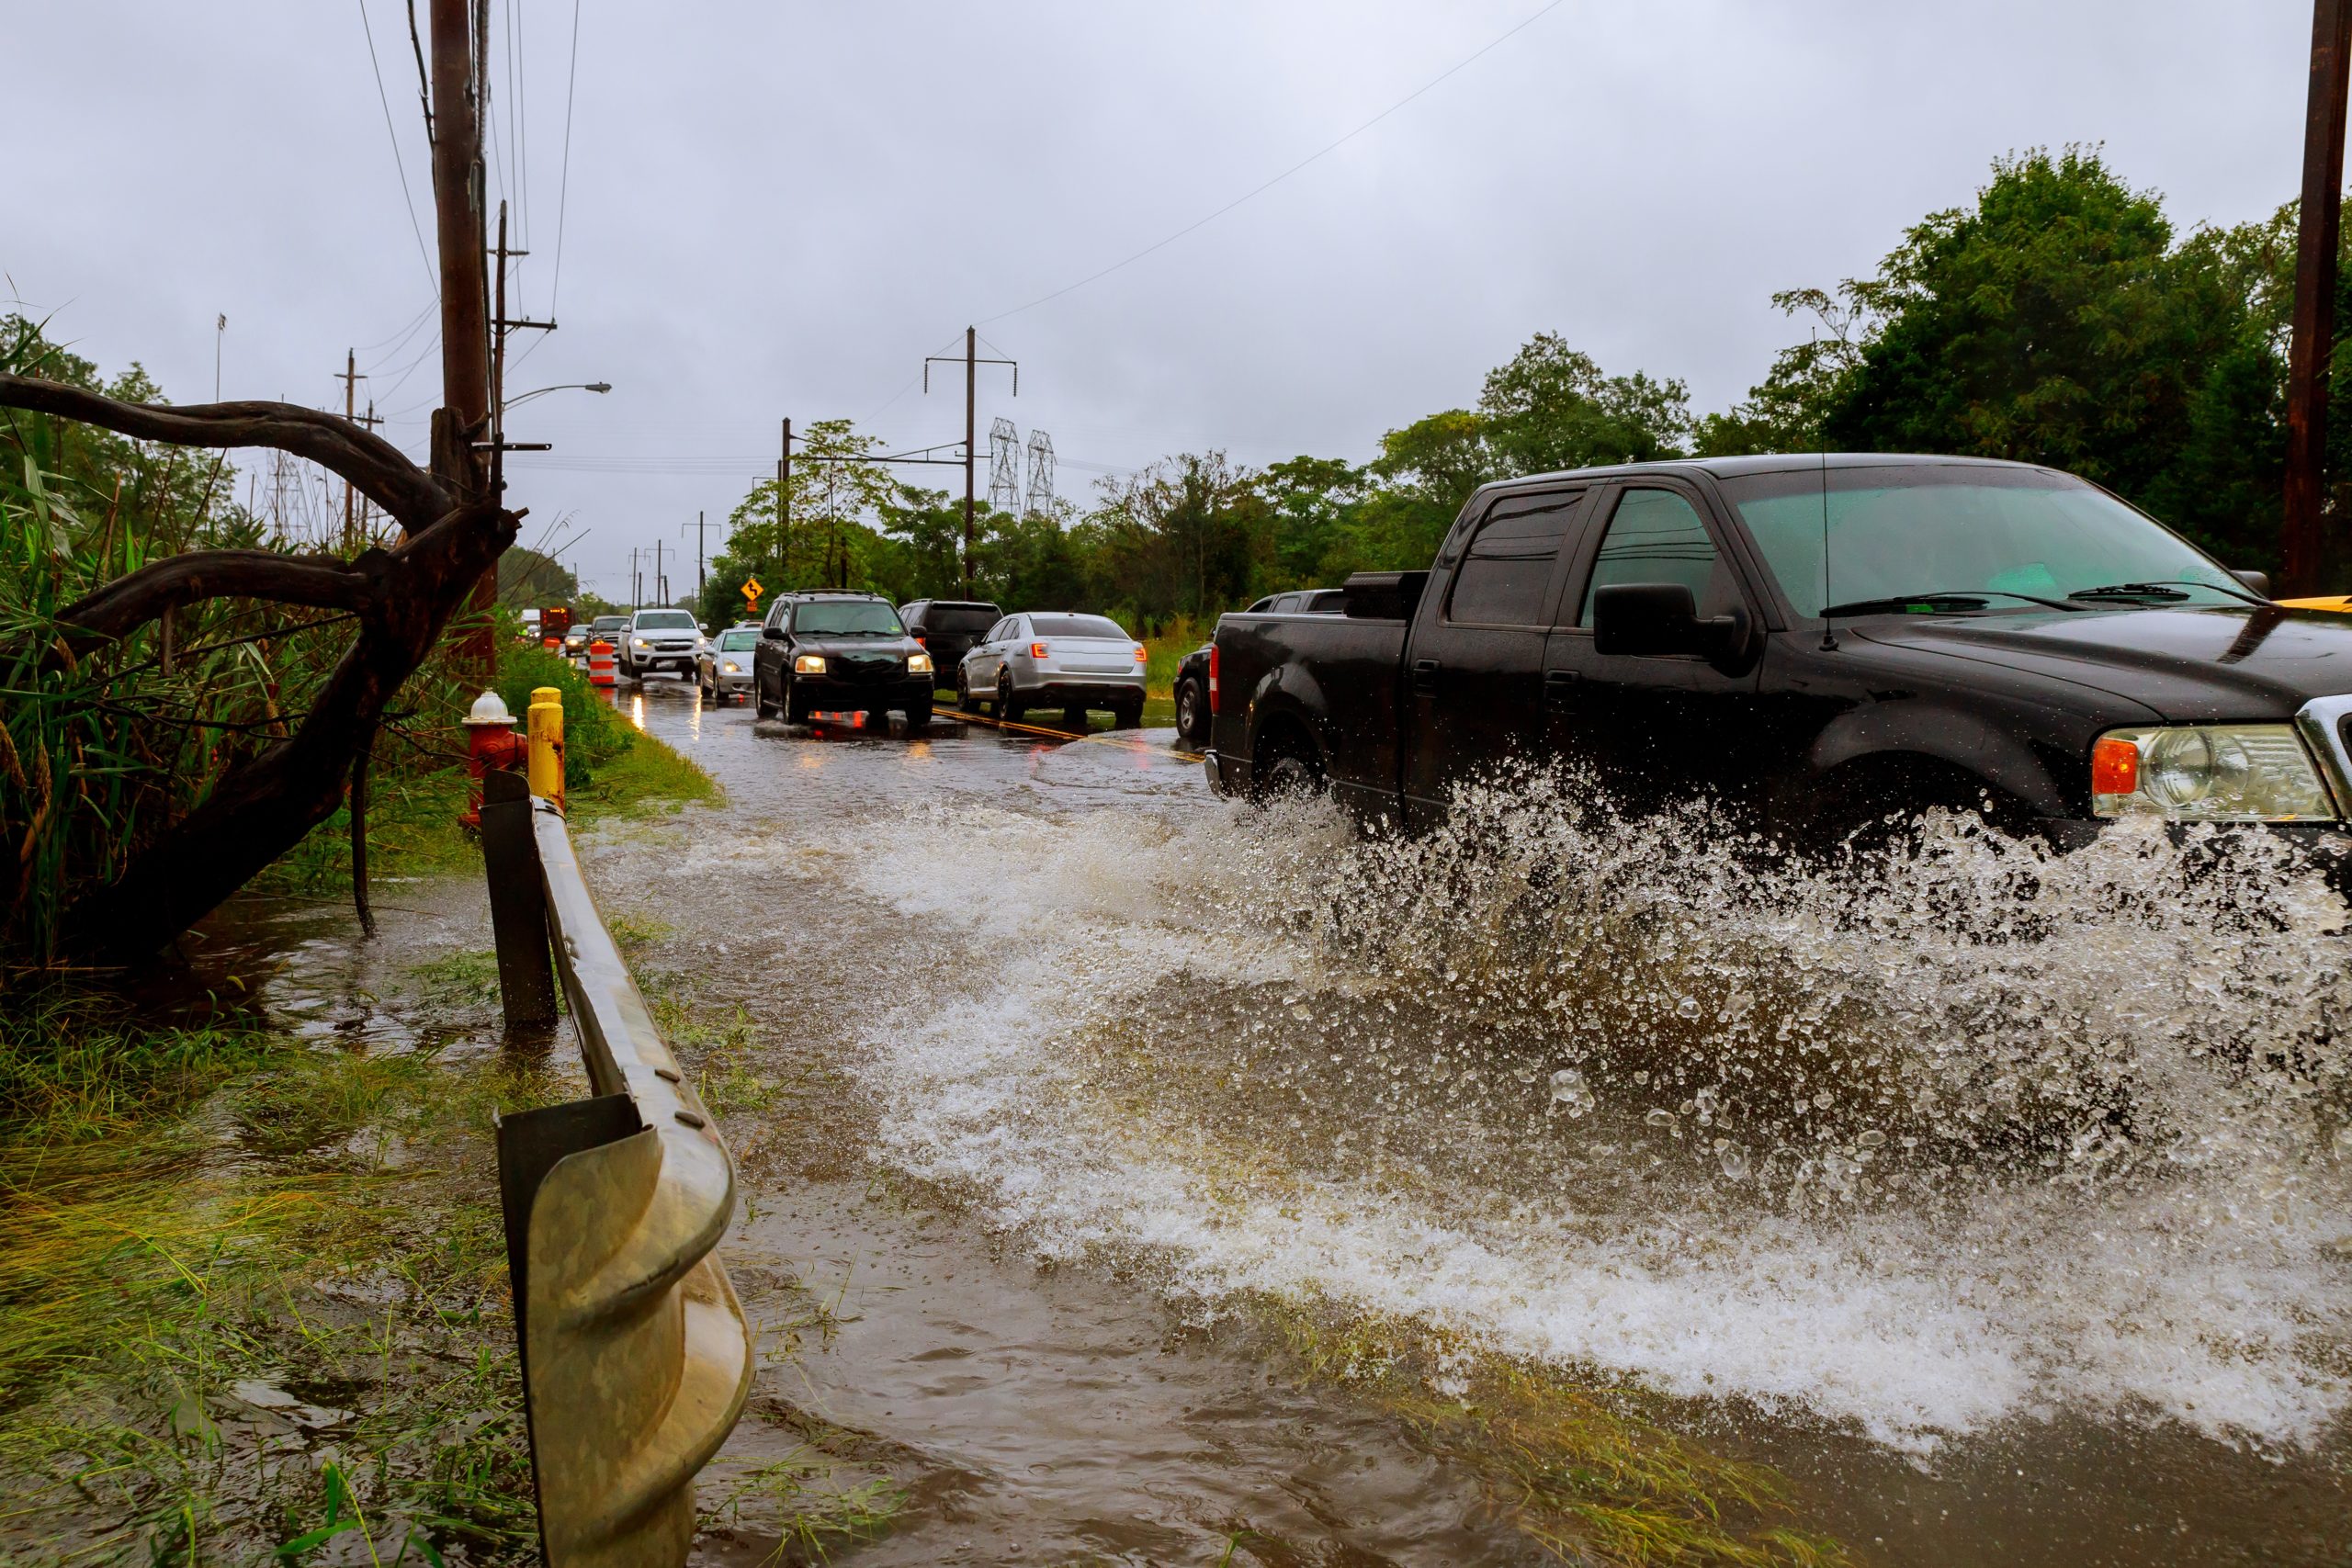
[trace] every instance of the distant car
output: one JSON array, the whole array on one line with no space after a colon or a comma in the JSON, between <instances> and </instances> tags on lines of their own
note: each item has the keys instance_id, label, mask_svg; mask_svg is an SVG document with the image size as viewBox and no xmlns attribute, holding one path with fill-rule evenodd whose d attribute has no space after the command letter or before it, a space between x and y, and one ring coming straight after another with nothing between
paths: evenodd
<instances>
[{"instance_id":1,"label":"distant car","mask_svg":"<svg viewBox=\"0 0 2352 1568\"><path fill-rule=\"evenodd\" d=\"M589 645L596 641L605 641L617 651L628 622L628 616L616 615L596 617L590 626L587 636L580 645L577 651L582 658L589 653ZM566 648L567 652L574 651L568 637Z\"/></svg>"},{"instance_id":2,"label":"distant car","mask_svg":"<svg viewBox=\"0 0 2352 1568\"><path fill-rule=\"evenodd\" d=\"M562 649L564 656L576 659L585 656L589 644L595 635L590 624L582 623L571 626L563 636Z\"/></svg>"},{"instance_id":3,"label":"distant car","mask_svg":"<svg viewBox=\"0 0 2352 1568\"><path fill-rule=\"evenodd\" d=\"M931 656L935 678L951 683L964 656L1004 615L998 605L984 602L914 601L899 608L909 634L924 646Z\"/></svg>"},{"instance_id":4,"label":"distant car","mask_svg":"<svg viewBox=\"0 0 2352 1568\"><path fill-rule=\"evenodd\" d=\"M807 722L814 713L831 711L862 713L870 727L890 711L903 712L911 732L928 727L933 711L935 674L930 654L908 634L893 604L876 595L843 592L802 592L781 595L764 620L752 660L754 705L762 718L781 714L794 722Z\"/></svg>"},{"instance_id":5,"label":"distant car","mask_svg":"<svg viewBox=\"0 0 2352 1568\"><path fill-rule=\"evenodd\" d=\"M1205 644L1185 655L1178 666L1173 691L1179 738L1196 744L1207 742L1211 730L1212 644ZM1344 615L1345 591L1333 589L1299 590L1264 597L1251 604L1244 613L1255 615L1297 614L1317 615Z\"/></svg>"},{"instance_id":6,"label":"distant car","mask_svg":"<svg viewBox=\"0 0 2352 1568\"><path fill-rule=\"evenodd\" d=\"M730 626L705 641L696 658L696 682L701 694L715 705L732 697L745 696L753 684L753 658L760 640L761 627L755 621Z\"/></svg>"},{"instance_id":7,"label":"distant car","mask_svg":"<svg viewBox=\"0 0 2352 1568\"><path fill-rule=\"evenodd\" d=\"M650 608L638 610L629 618L618 641L618 672L629 679L641 681L648 673L669 672L686 679L694 674L696 654L703 639L693 613L678 609Z\"/></svg>"},{"instance_id":8,"label":"distant car","mask_svg":"<svg viewBox=\"0 0 2352 1568\"><path fill-rule=\"evenodd\" d=\"M961 660L956 685L958 705L969 710L980 704L993 704L994 716L1015 721L1032 707L1058 707L1070 714L1107 708L1119 728L1139 726L1145 697L1147 650L1115 622L1101 615L1033 611L1002 618Z\"/></svg>"}]
</instances>

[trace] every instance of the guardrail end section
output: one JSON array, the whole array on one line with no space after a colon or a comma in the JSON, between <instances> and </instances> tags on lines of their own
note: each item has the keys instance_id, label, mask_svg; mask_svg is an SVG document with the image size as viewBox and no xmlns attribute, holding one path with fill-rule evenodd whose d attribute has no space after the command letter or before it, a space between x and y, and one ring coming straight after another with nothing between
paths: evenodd
<instances>
[{"instance_id":1,"label":"guardrail end section","mask_svg":"<svg viewBox=\"0 0 2352 1568\"><path fill-rule=\"evenodd\" d=\"M684 1564L694 1535L693 1480L733 1429L749 1390L752 1369L750 1326L709 1242L704 1205L680 1201L663 1131L643 1126L628 1096L612 1095L509 1117L501 1123L502 1186L507 1186L508 1235L543 1548L549 1568L669 1568Z\"/></svg>"}]
</instances>

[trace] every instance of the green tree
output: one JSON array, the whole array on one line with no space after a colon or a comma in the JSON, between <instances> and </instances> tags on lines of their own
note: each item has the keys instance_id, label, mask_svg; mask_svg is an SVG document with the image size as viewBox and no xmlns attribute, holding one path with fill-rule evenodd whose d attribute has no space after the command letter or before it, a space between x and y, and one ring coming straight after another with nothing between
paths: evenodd
<instances>
[{"instance_id":1,"label":"green tree","mask_svg":"<svg viewBox=\"0 0 2352 1568\"><path fill-rule=\"evenodd\" d=\"M1485 445L1505 474L1529 474L1681 456L1691 427L1686 386L1678 379L1655 380L1640 370L1629 376L1607 377L1595 361L1552 333L1539 333L1507 363L1487 376L1480 401Z\"/></svg>"}]
</instances>

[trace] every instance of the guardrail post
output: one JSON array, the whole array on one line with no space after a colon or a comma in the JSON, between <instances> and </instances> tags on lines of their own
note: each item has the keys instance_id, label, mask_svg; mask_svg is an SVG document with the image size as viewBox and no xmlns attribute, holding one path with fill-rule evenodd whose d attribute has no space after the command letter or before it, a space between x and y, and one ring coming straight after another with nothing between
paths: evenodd
<instances>
[{"instance_id":1,"label":"guardrail post","mask_svg":"<svg viewBox=\"0 0 2352 1568\"><path fill-rule=\"evenodd\" d=\"M481 837L488 882L503 1014L509 1027L550 1024L557 1016L547 910L528 787L522 775L494 769L484 773Z\"/></svg>"}]
</instances>

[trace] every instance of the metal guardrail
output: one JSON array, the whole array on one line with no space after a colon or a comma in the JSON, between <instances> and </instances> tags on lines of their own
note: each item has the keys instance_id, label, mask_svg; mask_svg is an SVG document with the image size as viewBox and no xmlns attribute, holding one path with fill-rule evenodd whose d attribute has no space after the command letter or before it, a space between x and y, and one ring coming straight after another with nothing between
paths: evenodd
<instances>
[{"instance_id":1,"label":"metal guardrail","mask_svg":"<svg viewBox=\"0 0 2352 1568\"><path fill-rule=\"evenodd\" d=\"M734 1166L713 1123L665 1045L582 880L562 816L512 773L486 773L481 821L504 1008L509 1026L553 1026L559 976L595 1097L502 1118L498 1129L500 1177L543 1549L549 1568L650 1568L684 1563L694 1534L693 1481L736 1425L754 1370L750 1329L715 1248L734 1213Z\"/></svg>"}]
</instances>

